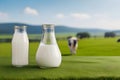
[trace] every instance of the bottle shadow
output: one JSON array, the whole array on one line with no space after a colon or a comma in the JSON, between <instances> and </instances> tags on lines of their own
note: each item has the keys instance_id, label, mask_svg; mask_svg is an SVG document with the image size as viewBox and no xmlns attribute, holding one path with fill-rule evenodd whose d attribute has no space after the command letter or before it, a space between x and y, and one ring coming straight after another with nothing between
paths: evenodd
<instances>
[{"instance_id":1,"label":"bottle shadow","mask_svg":"<svg viewBox=\"0 0 120 80\"><path fill-rule=\"evenodd\" d=\"M62 56L71 56L73 54L62 54Z\"/></svg>"},{"instance_id":2,"label":"bottle shadow","mask_svg":"<svg viewBox=\"0 0 120 80\"><path fill-rule=\"evenodd\" d=\"M55 69L57 67L40 67L37 65L29 65L21 67L18 67L10 65L6 65L2 66L2 68L12 70L10 71L15 70L39 70L37 69L42 70L51 69Z\"/></svg>"}]
</instances>

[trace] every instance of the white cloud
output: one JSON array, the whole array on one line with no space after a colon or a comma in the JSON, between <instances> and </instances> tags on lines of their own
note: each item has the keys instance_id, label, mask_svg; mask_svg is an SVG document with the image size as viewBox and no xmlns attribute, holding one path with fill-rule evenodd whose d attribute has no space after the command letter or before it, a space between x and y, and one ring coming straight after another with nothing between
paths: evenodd
<instances>
[{"instance_id":1,"label":"white cloud","mask_svg":"<svg viewBox=\"0 0 120 80\"><path fill-rule=\"evenodd\" d=\"M25 15L26 14L35 15L39 15L38 11L37 10L30 7L26 7L24 10Z\"/></svg>"},{"instance_id":2,"label":"white cloud","mask_svg":"<svg viewBox=\"0 0 120 80\"><path fill-rule=\"evenodd\" d=\"M8 14L3 12L0 12L0 19L4 19L8 18Z\"/></svg>"},{"instance_id":3,"label":"white cloud","mask_svg":"<svg viewBox=\"0 0 120 80\"><path fill-rule=\"evenodd\" d=\"M109 17L108 18L106 17L98 17L100 18L96 17L98 18L92 18L88 20L83 20L79 21L78 19L78 21L74 20L71 20L73 21L66 24L69 26L73 26L81 28L97 28L102 29L115 30L119 29L120 31L120 19L113 19Z\"/></svg>"},{"instance_id":4,"label":"white cloud","mask_svg":"<svg viewBox=\"0 0 120 80\"><path fill-rule=\"evenodd\" d=\"M116 29L120 29L120 20L110 19L103 19L105 20L100 20L98 23L98 27L100 24L101 28L113 30Z\"/></svg>"},{"instance_id":5,"label":"white cloud","mask_svg":"<svg viewBox=\"0 0 120 80\"><path fill-rule=\"evenodd\" d=\"M59 14L56 15L57 18L62 19L65 17L64 14L59 13Z\"/></svg>"},{"instance_id":6,"label":"white cloud","mask_svg":"<svg viewBox=\"0 0 120 80\"><path fill-rule=\"evenodd\" d=\"M72 12L71 17L78 19L88 19L92 17L88 14L80 13L73 13Z\"/></svg>"}]
</instances>

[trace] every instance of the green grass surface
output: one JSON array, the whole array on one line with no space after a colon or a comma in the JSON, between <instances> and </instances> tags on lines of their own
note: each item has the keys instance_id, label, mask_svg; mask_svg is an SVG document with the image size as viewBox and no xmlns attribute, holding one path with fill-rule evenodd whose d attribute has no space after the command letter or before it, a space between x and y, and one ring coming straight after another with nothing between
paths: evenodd
<instances>
[{"instance_id":1,"label":"green grass surface","mask_svg":"<svg viewBox=\"0 0 120 80\"><path fill-rule=\"evenodd\" d=\"M4 34L0 34L0 39L12 38L12 35Z\"/></svg>"},{"instance_id":2,"label":"green grass surface","mask_svg":"<svg viewBox=\"0 0 120 80\"><path fill-rule=\"evenodd\" d=\"M9 57L0 57L0 79L43 79L67 79L71 78L78 79L82 78L84 79L88 78L92 78L92 79L101 77L108 78L119 78L120 76L120 57L114 56L109 57L99 56L100 57L96 56L95 57L87 56L63 56L63 60L61 66L59 68L55 68L41 69L37 66L35 61L34 57L30 58L30 65L25 67L19 68L18 68L11 66L11 58Z\"/></svg>"},{"instance_id":3,"label":"green grass surface","mask_svg":"<svg viewBox=\"0 0 120 80\"><path fill-rule=\"evenodd\" d=\"M79 43L77 51L77 54L75 55L80 56L120 56L120 43L117 42L117 38L105 38L107 39L103 38L92 38L88 39L85 39L79 40L78 44ZM0 54L1 52L0 56L12 55L11 54L11 43L0 43ZM58 44L61 51L62 55L66 55L70 54L70 51L68 47L67 40L58 40ZM31 43L30 44L30 56L33 55L31 56L35 56L35 54L39 44L39 42L33 42Z\"/></svg>"},{"instance_id":4,"label":"green grass surface","mask_svg":"<svg viewBox=\"0 0 120 80\"><path fill-rule=\"evenodd\" d=\"M38 47L39 43L38 42L34 42L30 43L30 51L29 56L30 56L29 60L29 65L25 67L19 68L13 67L11 64L11 43L0 43L0 79L24 79L22 80L31 79L80 79L87 80L85 79L98 80L109 80L120 79L120 43L118 43L116 42L117 38L105 38L107 39L101 38L91 38L89 39L85 39L79 40L79 46L76 55L69 55L70 53L66 40L59 40L58 43L59 46L62 54L62 63L60 67L59 68L55 68L41 69L37 66L35 59L36 51Z\"/></svg>"},{"instance_id":5,"label":"green grass surface","mask_svg":"<svg viewBox=\"0 0 120 80\"><path fill-rule=\"evenodd\" d=\"M91 38L89 39L85 39L79 40L79 46L78 44L77 54L75 55L80 56L120 56L120 43L117 43L117 38L105 38L107 39L103 38ZM63 40L65 41L58 41L58 43L63 55L70 54L67 43L67 41Z\"/></svg>"}]
</instances>

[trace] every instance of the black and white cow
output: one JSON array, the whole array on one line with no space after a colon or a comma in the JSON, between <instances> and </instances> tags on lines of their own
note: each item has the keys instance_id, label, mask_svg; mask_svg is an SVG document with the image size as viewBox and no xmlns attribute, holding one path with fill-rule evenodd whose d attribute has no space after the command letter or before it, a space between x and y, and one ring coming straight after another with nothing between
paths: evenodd
<instances>
[{"instance_id":1,"label":"black and white cow","mask_svg":"<svg viewBox=\"0 0 120 80\"><path fill-rule=\"evenodd\" d=\"M118 39L117 42L120 42L120 39Z\"/></svg>"},{"instance_id":2,"label":"black and white cow","mask_svg":"<svg viewBox=\"0 0 120 80\"><path fill-rule=\"evenodd\" d=\"M71 53L72 54L76 54L76 52L78 45L78 38L74 37L68 37L68 45L70 49Z\"/></svg>"}]
</instances>

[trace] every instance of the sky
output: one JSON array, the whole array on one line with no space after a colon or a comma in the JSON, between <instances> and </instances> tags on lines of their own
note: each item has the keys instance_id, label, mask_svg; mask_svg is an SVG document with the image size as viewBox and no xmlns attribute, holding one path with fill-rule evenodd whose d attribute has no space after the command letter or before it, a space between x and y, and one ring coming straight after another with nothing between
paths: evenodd
<instances>
[{"instance_id":1,"label":"sky","mask_svg":"<svg viewBox=\"0 0 120 80\"><path fill-rule=\"evenodd\" d=\"M34 25L49 24L62 25L71 27L84 28L96 28L101 29L116 30L120 29L120 0L0 0L0 23L5 23L14 22L30 24Z\"/></svg>"}]
</instances>

